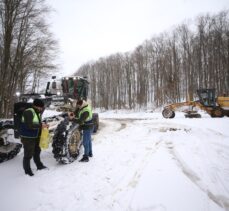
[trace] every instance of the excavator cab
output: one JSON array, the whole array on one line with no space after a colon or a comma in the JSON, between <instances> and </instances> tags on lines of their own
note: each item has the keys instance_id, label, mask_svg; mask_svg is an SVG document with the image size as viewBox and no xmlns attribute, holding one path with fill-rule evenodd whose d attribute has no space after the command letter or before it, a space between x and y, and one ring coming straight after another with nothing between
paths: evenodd
<instances>
[{"instance_id":1,"label":"excavator cab","mask_svg":"<svg viewBox=\"0 0 229 211\"><path fill-rule=\"evenodd\" d=\"M203 105L207 107L216 107L215 89L200 89L196 91L198 92L197 93L199 98L199 102Z\"/></svg>"},{"instance_id":2,"label":"excavator cab","mask_svg":"<svg viewBox=\"0 0 229 211\"><path fill-rule=\"evenodd\" d=\"M62 88L64 96L69 97L67 98L77 99L75 100L82 99L87 100L88 93L89 83L86 78L78 77L64 77L66 78L62 78Z\"/></svg>"}]
</instances>

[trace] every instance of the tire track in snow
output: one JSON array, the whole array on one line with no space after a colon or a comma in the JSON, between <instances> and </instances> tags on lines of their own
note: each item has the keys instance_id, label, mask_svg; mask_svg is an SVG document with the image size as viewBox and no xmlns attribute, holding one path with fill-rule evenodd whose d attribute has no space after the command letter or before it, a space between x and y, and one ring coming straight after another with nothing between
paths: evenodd
<instances>
[{"instance_id":1,"label":"tire track in snow","mask_svg":"<svg viewBox=\"0 0 229 211\"><path fill-rule=\"evenodd\" d=\"M136 121L132 119L124 119L106 120L106 121L108 128L112 121L113 122L118 123L112 131L110 131L115 142L111 141L114 145L113 147L118 149L122 143L124 148L123 150L130 154L123 159L119 160L119 162L124 163L128 163L125 168L125 170L120 170L121 177L119 178L122 180L112 178L110 182L114 189L108 197L110 197L112 202L112 207L118 207L122 210L129 210L127 206L131 203L135 190L136 192L136 187L141 177L142 173L149 162L149 158L152 154L156 152L159 147L161 140L152 142L147 138L149 131L149 127L144 130L140 129L138 133L139 125L133 124ZM130 129L131 126L133 131L136 135L130 139L127 137L127 133ZM132 148L131 151L125 149L130 144L136 145L135 149ZM125 198L125 205L122 198L120 202L120 195ZM129 141L129 144L125 143ZM128 165L128 170L126 168ZM122 208L126 207L126 209ZM122 157L122 155L119 156Z\"/></svg>"},{"instance_id":2,"label":"tire track in snow","mask_svg":"<svg viewBox=\"0 0 229 211\"><path fill-rule=\"evenodd\" d=\"M155 142L155 146L157 146L157 150L162 143L164 143L176 164L186 177L190 180L202 191L208 196L208 198L222 208L229 209L229 205L228 200L224 195L218 195L209 188L205 186L200 176L188 166L185 162L179 155L174 148L174 144L170 141L167 141L163 135L162 140ZM132 197L134 194L134 189L137 185L141 177L141 175L147 165L147 160L151 154L157 152L155 147L155 151L150 153L146 153L144 156L145 159L143 159L138 167L135 167L135 171L131 172L132 176L128 176L129 179L126 179L126 185L125 182L119 184L113 194L115 199L115 195L122 192L126 192L130 193L131 191L126 189L132 189ZM183 131L187 133L191 132L197 129L182 124L166 123L159 122L155 123L149 122L149 124L146 119L146 123L142 123L148 128L148 135L153 132L163 133L167 132L171 133L176 132L183 132ZM143 121L137 119L135 120L115 119L115 122L119 122L120 124L119 128L114 131L118 132L122 132L127 127L127 123L133 126L139 123L138 121ZM211 130L207 130L206 134L202 135L207 137L209 136L209 132L216 137L223 134L219 134L217 131ZM210 164L206 163L206 165L212 167L211 162ZM131 196L129 196L129 204L131 201ZM218 178L218 179L220 183L220 178ZM121 204L120 207L124 207ZM202 141L201 139L197 141ZM198 150L199 145L197 145ZM205 154L209 151L208 150ZM118 201L115 202L118 203Z\"/></svg>"},{"instance_id":3,"label":"tire track in snow","mask_svg":"<svg viewBox=\"0 0 229 211\"><path fill-rule=\"evenodd\" d=\"M186 176L190 178L192 182L193 182L203 191L207 194L210 199L216 203L221 207L226 209L229 210L229 198L224 195L220 194L221 195L215 194L208 188L205 188L205 185L201 183L201 179L196 172L192 171L176 152L174 148L173 143L167 141L166 144L174 158L179 164L177 165L181 166L182 170ZM229 158L229 153L225 154L225 148L229 150L229 144L224 144L228 142L225 142L221 143L217 142L214 143L210 142L211 143L205 143L204 147L203 147L202 151L204 151L206 156L202 157L208 159L205 159L205 163L210 167L212 167L213 162L211 156L207 155L213 149L208 146L209 145L215 145L219 147L224 149L222 156L224 157L224 160L229 160L226 158ZM165 126L167 127L163 127L163 122L160 126L160 131L162 132L179 130L183 129L186 132L191 132L195 130L199 130L199 128L192 127L192 130L190 127L183 124L174 124L166 123ZM205 129L201 131L204 140L207 137L209 137L209 133L211 134L210 136L215 136L215 140L223 139L227 139L228 137L227 135L223 135L223 134L215 130L211 129ZM229 191L225 184L223 184L222 180L219 175L218 171L216 170L213 175L216 179L221 188L225 190L227 194L225 195L228 195ZM200 147L204 145L200 143L204 141L198 137L198 141L199 141L198 147ZM214 150L215 152L215 148L214 146ZM170 125L171 127L168 126Z\"/></svg>"},{"instance_id":4,"label":"tire track in snow","mask_svg":"<svg viewBox=\"0 0 229 211\"><path fill-rule=\"evenodd\" d=\"M225 208L225 210L229 210L229 199L224 196L215 194L207 187L200 181L202 181L198 174L191 170L186 163L179 155L174 148L174 146L172 142L168 141L164 141L169 151L173 157L177 164L180 168L183 173L201 190L206 193L210 200L211 200L216 203L216 204L222 208Z\"/></svg>"},{"instance_id":5,"label":"tire track in snow","mask_svg":"<svg viewBox=\"0 0 229 211\"><path fill-rule=\"evenodd\" d=\"M226 210L229 210L229 198L228 198L223 195L219 195L215 194L207 187L203 184L201 179L196 172L195 172L188 167L188 166L176 152L176 151L172 142L170 141L163 140L163 141L168 149L173 158L176 162L178 166L182 171L199 189L207 194L208 198L217 204L217 205ZM182 130L186 132L191 132L192 130L190 127L182 124L165 123L165 124L160 122L159 124L155 122L155 126L153 130L155 131L159 130L161 132L169 132ZM207 137L209 136L209 132L216 137L219 136L223 138L227 137L217 131L210 129L208 129L206 134L204 135ZM221 184L223 190L224 188L228 193L227 189L218 175L217 171L216 170L215 174L218 180L217 181ZM147 123L144 125L154 125L151 123ZM227 148L228 148L228 146L224 144L223 146ZM207 156L207 151L206 153L206 158ZM212 166L210 165L208 164L208 166ZM208 162L210 162L209 159Z\"/></svg>"},{"instance_id":6,"label":"tire track in snow","mask_svg":"<svg viewBox=\"0 0 229 211\"><path fill-rule=\"evenodd\" d=\"M153 155L152 154L156 153L159 148L161 143L162 143L162 140L160 140L155 142L154 146L150 147L145 146L147 151L141 156L143 157L139 162L138 160L137 164L133 166L130 173L130 171L125 175L125 179L119 183L115 185L115 189L112 193L112 198L116 200L113 202L119 204L119 207L123 209L120 209L123 210L131 211L132 209L130 206L133 200L134 195L136 191L136 188L138 184L141 179L142 174L150 161L149 157ZM119 199L125 197L125 205L121 204L120 203ZM152 208L157 209L162 207L162 205L158 205L157 207L156 205ZM142 209L144 210L151 210L152 207L150 208ZM122 207L126 207L124 210ZM125 195L128 194L128 196Z\"/></svg>"}]
</instances>

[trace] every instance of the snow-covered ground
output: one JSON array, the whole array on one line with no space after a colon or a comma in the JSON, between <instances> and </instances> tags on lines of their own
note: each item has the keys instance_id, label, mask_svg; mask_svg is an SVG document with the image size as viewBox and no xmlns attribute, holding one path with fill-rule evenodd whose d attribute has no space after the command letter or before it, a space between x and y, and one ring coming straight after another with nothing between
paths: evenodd
<instances>
[{"instance_id":1,"label":"snow-covered ground","mask_svg":"<svg viewBox=\"0 0 229 211\"><path fill-rule=\"evenodd\" d=\"M77 161L67 165L60 165L54 160L51 147L47 150L43 151L41 156L44 163L50 170L37 171L32 160L32 166L35 176L31 177L24 175L22 164L23 150L14 159L0 164L0 211L7 211L111 211L215 211L229 210L229 118L211 118L206 114L202 113L202 119L187 119L179 112L174 119L164 119L160 113L126 112L112 112L100 113L100 128L97 134L93 135L93 143L94 157L87 163L81 163Z\"/></svg>"}]
</instances>

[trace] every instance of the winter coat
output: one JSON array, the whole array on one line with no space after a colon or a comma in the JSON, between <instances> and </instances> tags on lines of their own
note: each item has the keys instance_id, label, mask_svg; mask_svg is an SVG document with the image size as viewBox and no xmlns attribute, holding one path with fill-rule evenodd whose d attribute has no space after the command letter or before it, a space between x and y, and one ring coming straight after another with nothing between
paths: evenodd
<instances>
[{"instance_id":1,"label":"winter coat","mask_svg":"<svg viewBox=\"0 0 229 211\"><path fill-rule=\"evenodd\" d=\"M21 138L30 139L37 139L40 137L42 125L41 120L41 116L39 112L34 108L30 108L28 109L27 109L23 112L21 124L20 130L20 134Z\"/></svg>"},{"instance_id":2,"label":"winter coat","mask_svg":"<svg viewBox=\"0 0 229 211\"><path fill-rule=\"evenodd\" d=\"M83 103L79 108L75 110L75 117L76 117L74 121L80 125L79 129L82 130L92 129L93 128L92 111L91 107L88 103L87 104L84 100Z\"/></svg>"}]
</instances>

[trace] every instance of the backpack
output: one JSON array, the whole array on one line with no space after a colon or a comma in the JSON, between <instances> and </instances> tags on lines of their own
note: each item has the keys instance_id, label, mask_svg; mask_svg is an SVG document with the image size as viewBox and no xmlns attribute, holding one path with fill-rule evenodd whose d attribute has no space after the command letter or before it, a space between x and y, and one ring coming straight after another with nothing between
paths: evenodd
<instances>
[{"instance_id":1,"label":"backpack","mask_svg":"<svg viewBox=\"0 0 229 211\"><path fill-rule=\"evenodd\" d=\"M20 127L22 122L22 118L23 112L27 109L32 107L32 103L23 102L19 102L14 104L14 137L16 138L20 138Z\"/></svg>"}]
</instances>

